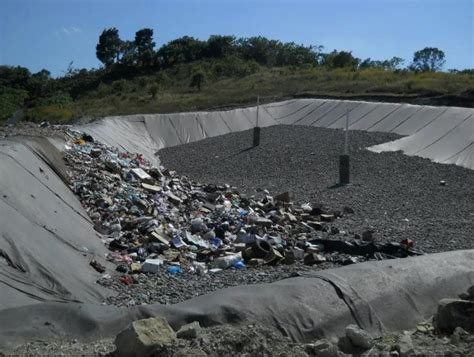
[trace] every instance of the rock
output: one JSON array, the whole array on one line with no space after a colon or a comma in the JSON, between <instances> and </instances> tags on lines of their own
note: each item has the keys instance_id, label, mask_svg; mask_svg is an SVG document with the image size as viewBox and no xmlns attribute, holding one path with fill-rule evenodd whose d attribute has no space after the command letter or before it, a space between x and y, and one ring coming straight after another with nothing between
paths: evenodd
<instances>
[{"instance_id":1,"label":"rock","mask_svg":"<svg viewBox=\"0 0 474 357\"><path fill-rule=\"evenodd\" d=\"M353 214L355 213L353 209L351 207L345 206L343 208L343 212L346 214Z\"/></svg>"},{"instance_id":2,"label":"rock","mask_svg":"<svg viewBox=\"0 0 474 357\"><path fill-rule=\"evenodd\" d=\"M472 286L469 288L468 287L467 293L472 300L474 300L474 285Z\"/></svg>"},{"instance_id":3,"label":"rock","mask_svg":"<svg viewBox=\"0 0 474 357\"><path fill-rule=\"evenodd\" d=\"M198 321L194 321L194 322L184 325L178 330L177 335L178 338L187 339L194 339L198 338L201 333L201 327Z\"/></svg>"},{"instance_id":4,"label":"rock","mask_svg":"<svg viewBox=\"0 0 474 357\"><path fill-rule=\"evenodd\" d=\"M413 354L414 352L414 348L411 336L410 335L405 333L400 337L395 346L395 349L398 353L400 357L407 357Z\"/></svg>"},{"instance_id":5,"label":"rock","mask_svg":"<svg viewBox=\"0 0 474 357\"><path fill-rule=\"evenodd\" d=\"M156 349L160 349L171 344L176 340L175 333L164 317L157 317L156 318L152 318L135 321L126 329L118 334L115 339L116 353L117 356L151 356Z\"/></svg>"},{"instance_id":6,"label":"rock","mask_svg":"<svg viewBox=\"0 0 474 357\"><path fill-rule=\"evenodd\" d=\"M362 240L367 242L371 242L374 241L374 237L373 235L374 231L369 229L369 230L364 231L362 234Z\"/></svg>"},{"instance_id":7,"label":"rock","mask_svg":"<svg viewBox=\"0 0 474 357\"><path fill-rule=\"evenodd\" d=\"M310 211L310 215L314 216L318 216L324 213L322 204L317 204L317 203L312 205L312 210Z\"/></svg>"},{"instance_id":8,"label":"rock","mask_svg":"<svg viewBox=\"0 0 474 357\"><path fill-rule=\"evenodd\" d=\"M462 328L460 327L456 327L450 339L451 344L456 345L457 345L464 339L468 336L469 336L469 333Z\"/></svg>"},{"instance_id":9,"label":"rock","mask_svg":"<svg viewBox=\"0 0 474 357\"><path fill-rule=\"evenodd\" d=\"M323 339L315 342L312 347L313 352L314 356L319 357L338 357L339 354L338 347L334 345L330 342L327 340Z\"/></svg>"},{"instance_id":10,"label":"rock","mask_svg":"<svg viewBox=\"0 0 474 357\"><path fill-rule=\"evenodd\" d=\"M347 337L355 347L357 347L366 350L373 346L373 340L368 332L360 328L356 325L348 325L345 329L345 333Z\"/></svg>"},{"instance_id":11,"label":"rock","mask_svg":"<svg viewBox=\"0 0 474 357\"><path fill-rule=\"evenodd\" d=\"M283 193L282 193L275 196L274 199L277 201L288 203L292 200L288 191Z\"/></svg>"},{"instance_id":12,"label":"rock","mask_svg":"<svg viewBox=\"0 0 474 357\"><path fill-rule=\"evenodd\" d=\"M438 332L450 334L454 331L456 327L461 327L470 333L474 333L474 301L457 299L442 299L438 305L438 311L434 318L434 326Z\"/></svg>"}]
</instances>

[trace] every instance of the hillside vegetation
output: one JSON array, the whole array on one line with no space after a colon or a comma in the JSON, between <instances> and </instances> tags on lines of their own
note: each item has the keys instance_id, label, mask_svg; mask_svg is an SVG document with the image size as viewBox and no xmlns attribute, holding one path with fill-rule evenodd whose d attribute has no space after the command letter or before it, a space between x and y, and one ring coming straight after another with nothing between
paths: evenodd
<instances>
[{"instance_id":1,"label":"hillside vegetation","mask_svg":"<svg viewBox=\"0 0 474 357\"><path fill-rule=\"evenodd\" d=\"M474 106L474 70L440 72L445 60L444 52L435 48L426 48L415 53L411 63L403 68L404 59L396 57L382 61L356 58L348 51L323 53L321 47L296 45L259 37L237 39L232 36L212 36L205 42L187 36L173 41L154 51L153 30L139 30L133 42L120 40L117 29L107 29L100 35L96 50L98 59L105 65L102 69L73 69L72 62L63 77L53 79L46 69L32 75L26 68L0 66L0 122L10 117L17 111L23 119L35 121L65 122L82 117L94 118L111 115L209 110L256 104L257 95L265 102L297 97L335 97L445 105Z\"/></svg>"}]
</instances>

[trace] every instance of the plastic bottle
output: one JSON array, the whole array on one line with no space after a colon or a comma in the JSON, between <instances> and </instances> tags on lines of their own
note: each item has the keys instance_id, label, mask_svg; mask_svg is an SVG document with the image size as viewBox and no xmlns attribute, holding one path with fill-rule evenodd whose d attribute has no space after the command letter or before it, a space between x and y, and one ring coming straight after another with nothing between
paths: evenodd
<instances>
[{"instance_id":1,"label":"plastic bottle","mask_svg":"<svg viewBox=\"0 0 474 357\"><path fill-rule=\"evenodd\" d=\"M174 266L169 266L167 270L168 272L169 273L174 275L175 274L181 273L182 271L181 267L177 266L176 266L172 265Z\"/></svg>"},{"instance_id":2,"label":"plastic bottle","mask_svg":"<svg viewBox=\"0 0 474 357\"><path fill-rule=\"evenodd\" d=\"M238 269L242 269L246 267L243 261L241 260L240 260L236 262L235 261L234 268Z\"/></svg>"},{"instance_id":3,"label":"plastic bottle","mask_svg":"<svg viewBox=\"0 0 474 357\"><path fill-rule=\"evenodd\" d=\"M234 264L242 259L241 255L240 254L236 255L230 255L217 258L214 261L214 265L218 268L225 269L234 266Z\"/></svg>"}]
</instances>

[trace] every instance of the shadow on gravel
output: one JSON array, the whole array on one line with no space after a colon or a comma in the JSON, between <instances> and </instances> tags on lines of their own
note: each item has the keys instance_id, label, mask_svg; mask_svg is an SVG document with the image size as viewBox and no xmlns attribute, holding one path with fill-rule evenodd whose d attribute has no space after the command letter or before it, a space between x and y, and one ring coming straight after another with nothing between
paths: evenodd
<instances>
[{"instance_id":1,"label":"shadow on gravel","mask_svg":"<svg viewBox=\"0 0 474 357\"><path fill-rule=\"evenodd\" d=\"M329 186L326 188L330 190L339 188L344 187L350 185L350 184L337 183L331 186Z\"/></svg>"},{"instance_id":2,"label":"shadow on gravel","mask_svg":"<svg viewBox=\"0 0 474 357\"><path fill-rule=\"evenodd\" d=\"M253 146L249 147L244 149L242 149L236 153L222 158L224 160L231 159L251 150L257 148Z\"/></svg>"},{"instance_id":3,"label":"shadow on gravel","mask_svg":"<svg viewBox=\"0 0 474 357\"><path fill-rule=\"evenodd\" d=\"M255 148L256 147L253 146L249 147L245 149L239 150L241 151L233 156L235 156L251 150Z\"/></svg>"}]
</instances>

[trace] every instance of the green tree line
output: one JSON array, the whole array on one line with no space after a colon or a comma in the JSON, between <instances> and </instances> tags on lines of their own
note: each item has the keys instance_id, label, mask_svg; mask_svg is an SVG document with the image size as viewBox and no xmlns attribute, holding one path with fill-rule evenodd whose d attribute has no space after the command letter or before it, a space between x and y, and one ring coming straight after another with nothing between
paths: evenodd
<instances>
[{"instance_id":1,"label":"green tree line","mask_svg":"<svg viewBox=\"0 0 474 357\"><path fill-rule=\"evenodd\" d=\"M49 71L42 70L34 74L24 67L0 66L0 120L8 119L17 109L40 107L62 116L68 117L72 114L65 112L68 105L78 98L98 89L102 83L108 83L152 74L161 79L147 89L152 99L156 98L163 83L171 80L167 77L182 71L181 66L190 66L188 77L188 86L199 91L207 83L223 77L240 78L257 72L262 68L282 67L303 68L318 67L329 70L346 69L355 71L373 68L380 70L421 73L441 71L445 63L445 53L438 48L427 47L415 52L412 61L403 67L405 60L399 57L383 60L363 59L355 57L350 51L337 51L325 52L322 46L312 45L308 46L270 39L260 36L241 38L229 35L212 35L206 40L201 40L188 36L180 37L157 48L153 29L145 28L138 30L131 41L120 38L118 28L103 29L96 46L96 56L104 67L97 69L74 69L72 61L60 78L52 78ZM451 71L457 73L473 73L473 70Z\"/></svg>"}]
</instances>

